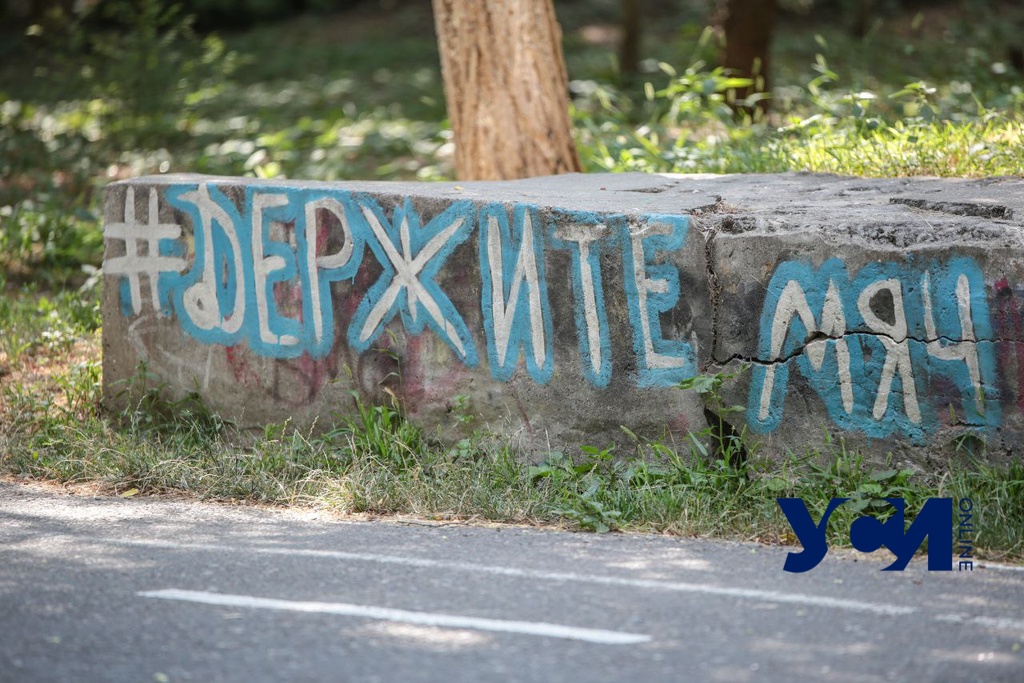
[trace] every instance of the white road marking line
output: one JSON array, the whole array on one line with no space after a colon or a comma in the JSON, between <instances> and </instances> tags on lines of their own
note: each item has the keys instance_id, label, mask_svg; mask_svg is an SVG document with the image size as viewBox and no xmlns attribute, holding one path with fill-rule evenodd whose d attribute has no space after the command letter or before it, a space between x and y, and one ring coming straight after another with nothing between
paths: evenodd
<instances>
[{"instance_id":1,"label":"white road marking line","mask_svg":"<svg viewBox=\"0 0 1024 683\"><path fill-rule=\"evenodd\" d=\"M975 561L975 567L1002 571L1011 571L1024 572L1024 565L1012 565L1000 563L996 563L985 561Z\"/></svg>"},{"instance_id":2,"label":"white road marking line","mask_svg":"<svg viewBox=\"0 0 1024 683\"><path fill-rule=\"evenodd\" d=\"M265 555L279 555L293 557L307 557L377 563L422 568L462 571L535 580L572 582L678 592L706 594L776 603L796 604L893 616L907 615L916 612L915 608L795 593L717 586L684 582L651 580L525 569L501 566L365 553L285 548L249 547L178 543L164 541L82 538L108 544L174 549L225 552L247 552Z\"/></svg>"},{"instance_id":3,"label":"white road marking line","mask_svg":"<svg viewBox=\"0 0 1024 683\"><path fill-rule=\"evenodd\" d=\"M434 627L477 630L520 634L576 640L607 645L627 645L649 642L653 639L648 635L587 628L582 628L546 623L461 616L341 603L310 601L295 601L175 589L138 592L139 597L181 601L219 606L329 614Z\"/></svg>"},{"instance_id":4,"label":"white road marking line","mask_svg":"<svg viewBox=\"0 0 1024 683\"><path fill-rule=\"evenodd\" d=\"M933 618L938 621L957 623L966 623L1006 630L1015 630L1024 632L1024 620L1016 620L1007 618L980 616L972 616L954 613L937 615Z\"/></svg>"}]
</instances>

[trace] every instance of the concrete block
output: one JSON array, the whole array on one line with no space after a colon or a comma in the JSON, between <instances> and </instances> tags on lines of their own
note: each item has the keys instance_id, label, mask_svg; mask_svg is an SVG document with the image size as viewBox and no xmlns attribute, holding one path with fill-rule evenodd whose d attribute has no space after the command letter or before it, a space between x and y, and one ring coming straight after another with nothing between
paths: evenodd
<instances>
[{"instance_id":1,"label":"concrete block","mask_svg":"<svg viewBox=\"0 0 1024 683\"><path fill-rule=\"evenodd\" d=\"M679 438L707 427L707 409L700 397L675 386L695 374L744 369L726 388L725 399L746 409L729 417L768 453L802 450L839 437L880 457L890 450L920 464L963 448L1012 455L1024 427L1023 182L1019 179L955 180L920 179L870 180L803 174L756 176L620 175L572 175L507 182L449 183L320 183L177 175L139 178L110 185L105 205L104 392L111 407L123 405L141 366L174 396L195 392L213 409L243 427L291 419L296 425L327 424L354 410L353 394L366 403L399 402L411 420L453 439L460 434L452 410L465 410L529 452L622 440L621 425L646 438Z\"/></svg>"}]
</instances>

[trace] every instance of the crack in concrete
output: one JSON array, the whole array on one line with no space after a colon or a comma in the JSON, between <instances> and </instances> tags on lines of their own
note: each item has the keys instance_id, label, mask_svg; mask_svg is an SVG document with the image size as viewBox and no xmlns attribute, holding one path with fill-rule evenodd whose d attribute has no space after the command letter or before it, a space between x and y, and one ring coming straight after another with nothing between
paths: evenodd
<instances>
[{"instance_id":1,"label":"crack in concrete","mask_svg":"<svg viewBox=\"0 0 1024 683\"><path fill-rule=\"evenodd\" d=\"M659 194L671 189L676 185L670 184L666 185L648 187L632 188L624 190L626 192L649 194Z\"/></svg>"},{"instance_id":2,"label":"crack in concrete","mask_svg":"<svg viewBox=\"0 0 1024 683\"><path fill-rule=\"evenodd\" d=\"M659 185L653 185L631 188L626 188L621 191L626 192L646 194L659 194L676 188L683 182L679 180L669 180Z\"/></svg>"},{"instance_id":3,"label":"crack in concrete","mask_svg":"<svg viewBox=\"0 0 1024 683\"><path fill-rule=\"evenodd\" d=\"M689 211L692 216L697 217L704 216L710 214L732 214L740 212L738 208L727 203L721 195L715 195L715 202L711 204L694 207Z\"/></svg>"},{"instance_id":4,"label":"crack in concrete","mask_svg":"<svg viewBox=\"0 0 1024 683\"><path fill-rule=\"evenodd\" d=\"M723 360L712 358L713 362L717 364L726 365L737 360L744 362L766 366L785 364L805 353L809 345L816 342L829 340L836 341L853 337L883 337L891 340L897 344L907 341L914 341L925 344L936 342L944 342L950 344L966 343L970 344L1007 342L1014 340L1000 339L966 340L953 338L946 336L940 336L934 339L923 339L908 335L901 341L888 334L870 331L849 331L845 334L838 336L825 334L819 331L807 338L802 343L785 355L775 359L765 359L738 354L734 354Z\"/></svg>"},{"instance_id":5,"label":"crack in concrete","mask_svg":"<svg viewBox=\"0 0 1024 683\"><path fill-rule=\"evenodd\" d=\"M929 201L924 199L900 197L891 197L888 203L908 206L918 209L943 213L960 216L978 217L992 219L1012 220L1014 213L1012 209L1003 205L966 202Z\"/></svg>"},{"instance_id":6,"label":"crack in concrete","mask_svg":"<svg viewBox=\"0 0 1024 683\"><path fill-rule=\"evenodd\" d=\"M719 359L716 354L720 340L719 328L722 286L715 269L715 243L717 235L722 231L722 221L727 220L725 216L712 216L695 212L692 219L696 227L701 230L704 240L705 271L710 294L711 314L711 351L708 364L725 365L737 361L762 365L776 365L786 363L804 353L808 345L816 341L830 339L834 341L851 336L864 336L885 337L898 344L904 341L915 341L921 343L943 342L947 344L972 343L1021 343L1018 339L997 337L987 339L969 340L940 335L933 339L920 338L910 335L899 341L891 335L867 330L850 330L842 336L828 335L819 331L803 341L800 345L784 356L777 359L767 360L742 354L733 354L725 359ZM716 207L728 207L721 197L717 197ZM892 203L911 203L909 202L898 202L893 198ZM1001 209L1006 207L984 207L989 208Z\"/></svg>"},{"instance_id":7,"label":"crack in concrete","mask_svg":"<svg viewBox=\"0 0 1024 683\"><path fill-rule=\"evenodd\" d=\"M694 220L695 226L700 229L704 237L705 274L707 278L711 311L711 352L709 356L714 363L714 354L717 347L719 335L719 312L722 287L714 268L714 238L717 233L717 227L711 224L707 224L702 220ZM717 201L721 202L720 196Z\"/></svg>"}]
</instances>

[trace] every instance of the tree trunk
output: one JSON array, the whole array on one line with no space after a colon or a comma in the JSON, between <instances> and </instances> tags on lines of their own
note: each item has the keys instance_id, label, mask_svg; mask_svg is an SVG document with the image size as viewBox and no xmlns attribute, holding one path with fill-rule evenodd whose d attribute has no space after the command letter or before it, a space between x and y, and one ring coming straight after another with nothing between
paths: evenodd
<instances>
[{"instance_id":1,"label":"tree trunk","mask_svg":"<svg viewBox=\"0 0 1024 683\"><path fill-rule=\"evenodd\" d=\"M738 90L736 94L739 101L755 93L769 93L770 45L776 11L776 0L722 0L724 8L722 23L725 39L725 46L720 65L731 71L731 75L754 79L753 87ZM765 112L768 107L768 99L761 99L756 106ZM752 111L751 107L746 107L747 111Z\"/></svg>"},{"instance_id":2,"label":"tree trunk","mask_svg":"<svg viewBox=\"0 0 1024 683\"><path fill-rule=\"evenodd\" d=\"M510 179L579 171L581 167L571 133L568 96L568 81L561 46L561 31L554 12L553 0L432 0L448 111L454 135L456 172L459 179Z\"/></svg>"},{"instance_id":3,"label":"tree trunk","mask_svg":"<svg viewBox=\"0 0 1024 683\"><path fill-rule=\"evenodd\" d=\"M875 0L855 0L853 4L852 11L851 34L857 38L864 38L867 34L870 28L870 23L873 15Z\"/></svg>"},{"instance_id":4,"label":"tree trunk","mask_svg":"<svg viewBox=\"0 0 1024 683\"><path fill-rule=\"evenodd\" d=\"M627 79L635 77L639 70L639 63L641 32L641 21L640 0L621 0L621 6L622 16L621 20L622 30L622 36L620 44L620 71Z\"/></svg>"}]
</instances>

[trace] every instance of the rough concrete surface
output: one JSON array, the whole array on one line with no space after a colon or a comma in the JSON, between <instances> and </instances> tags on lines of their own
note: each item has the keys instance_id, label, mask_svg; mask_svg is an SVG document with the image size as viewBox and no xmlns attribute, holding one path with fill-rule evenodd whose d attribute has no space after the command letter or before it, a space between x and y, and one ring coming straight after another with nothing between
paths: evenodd
<instances>
[{"instance_id":1,"label":"rough concrete surface","mask_svg":"<svg viewBox=\"0 0 1024 683\"><path fill-rule=\"evenodd\" d=\"M702 398L675 385L696 374L739 373L725 385L724 399L745 409L728 417L768 454L803 450L840 437L880 459L890 452L922 467L964 451L1017 456L1024 423L1024 244L1024 180L861 179L809 174L709 176L621 174L560 176L508 182L422 183L272 181L187 175L145 177L111 185L106 197L104 335L104 393L112 406L122 405L146 375L175 395L195 392L214 409L243 426L284 420L325 425L354 409L353 391L366 403L398 401L413 421L455 437L461 428L456 411L533 452L575 444L603 445L623 439L621 425L644 437L672 440L706 428L709 414Z\"/></svg>"}]
</instances>

